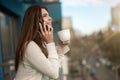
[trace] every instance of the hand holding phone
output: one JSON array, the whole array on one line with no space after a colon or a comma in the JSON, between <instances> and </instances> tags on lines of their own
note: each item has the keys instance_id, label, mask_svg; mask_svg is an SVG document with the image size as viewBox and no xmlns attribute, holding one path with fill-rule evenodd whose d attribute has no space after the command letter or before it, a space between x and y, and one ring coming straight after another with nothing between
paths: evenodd
<instances>
[{"instance_id":1,"label":"hand holding phone","mask_svg":"<svg viewBox=\"0 0 120 80\"><path fill-rule=\"evenodd\" d=\"M47 25L44 25L44 21L43 20L38 22L41 24L43 30L44 32L44 26L45 26L47 31L48 31L48 26Z\"/></svg>"}]
</instances>

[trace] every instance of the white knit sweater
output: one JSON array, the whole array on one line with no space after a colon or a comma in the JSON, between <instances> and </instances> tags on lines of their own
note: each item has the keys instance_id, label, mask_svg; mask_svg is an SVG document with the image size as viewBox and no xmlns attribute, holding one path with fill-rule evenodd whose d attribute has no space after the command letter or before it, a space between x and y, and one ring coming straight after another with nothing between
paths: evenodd
<instances>
[{"instance_id":1,"label":"white knit sweater","mask_svg":"<svg viewBox=\"0 0 120 80\"><path fill-rule=\"evenodd\" d=\"M46 44L46 47L48 51L48 58L45 57L45 56L38 45L33 41L31 41L28 45L25 51L25 54L23 62L21 62L18 68L18 70L15 76L15 79L13 80L54 80L58 78L59 76L59 69L61 66L62 57L63 57L65 53L69 51L69 47L67 46L64 47L64 50L60 50L62 49L58 47L57 48L56 50L55 43L52 43Z\"/></svg>"}]
</instances>

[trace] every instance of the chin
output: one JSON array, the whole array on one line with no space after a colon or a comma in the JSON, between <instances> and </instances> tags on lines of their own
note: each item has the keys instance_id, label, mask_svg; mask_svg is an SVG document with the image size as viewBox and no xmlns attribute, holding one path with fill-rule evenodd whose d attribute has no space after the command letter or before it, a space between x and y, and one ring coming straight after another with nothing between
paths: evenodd
<instances>
[{"instance_id":1,"label":"chin","mask_svg":"<svg viewBox=\"0 0 120 80\"><path fill-rule=\"evenodd\" d=\"M52 26L52 23L48 23L49 26Z\"/></svg>"}]
</instances>

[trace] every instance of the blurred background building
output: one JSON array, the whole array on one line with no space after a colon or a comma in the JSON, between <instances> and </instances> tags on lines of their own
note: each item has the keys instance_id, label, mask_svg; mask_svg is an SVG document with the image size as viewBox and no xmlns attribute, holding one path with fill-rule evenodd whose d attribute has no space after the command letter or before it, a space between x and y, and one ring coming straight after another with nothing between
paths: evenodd
<instances>
[{"instance_id":1,"label":"blurred background building","mask_svg":"<svg viewBox=\"0 0 120 80\"><path fill-rule=\"evenodd\" d=\"M67 76L64 76L69 80L119 80L120 72L120 58L119 60L120 54L120 39L119 34L120 36L119 28L120 30L119 21L119 15L120 15L119 11L120 7L118 7L119 3L118 5L112 8L111 9L111 14L112 20L107 24L109 25L104 26L104 28L89 35L81 35L79 31L79 33L75 32L74 31L72 28L72 21L71 17L63 17L62 22L62 27L60 28L64 29L69 28L71 31L72 38L71 43L71 49L68 56L69 56L68 61L68 66L69 66L67 70L68 70Z\"/></svg>"},{"instance_id":2,"label":"blurred background building","mask_svg":"<svg viewBox=\"0 0 120 80\"><path fill-rule=\"evenodd\" d=\"M120 30L120 4L116 5L118 6L113 7L111 11L112 11L112 23L114 28Z\"/></svg>"},{"instance_id":3,"label":"blurred background building","mask_svg":"<svg viewBox=\"0 0 120 80\"><path fill-rule=\"evenodd\" d=\"M72 24L72 20L71 17L62 17L62 24L61 28L62 30L65 29L69 29L70 31L71 37L71 41L70 39L71 43L75 35L74 32ZM69 58L70 60L69 54L71 53L68 53L64 56L63 61L63 76L64 80L69 80L68 76L69 78L69 69L70 71L69 66Z\"/></svg>"}]
</instances>

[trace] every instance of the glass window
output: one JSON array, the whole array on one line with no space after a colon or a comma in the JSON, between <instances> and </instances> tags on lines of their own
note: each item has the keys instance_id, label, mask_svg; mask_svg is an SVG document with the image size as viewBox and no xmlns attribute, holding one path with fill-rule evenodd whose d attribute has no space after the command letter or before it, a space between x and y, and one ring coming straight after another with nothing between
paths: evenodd
<instances>
[{"instance_id":1,"label":"glass window","mask_svg":"<svg viewBox=\"0 0 120 80\"><path fill-rule=\"evenodd\" d=\"M1 45L2 49L1 47L2 51L1 49L2 53L2 62L3 64L8 63L12 60L14 60L15 52L16 47L17 43L18 40L16 39L18 39L17 34L18 36L17 31L18 33L17 29L18 31L17 26L18 22L17 19L18 21L17 17L12 16L5 14L1 12L0 13L0 28L1 32L0 30L1 41ZM9 71L9 66L6 65L3 67L4 75L5 80L9 80L8 79L10 76L8 74L10 70Z\"/></svg>"}]
</instances>

